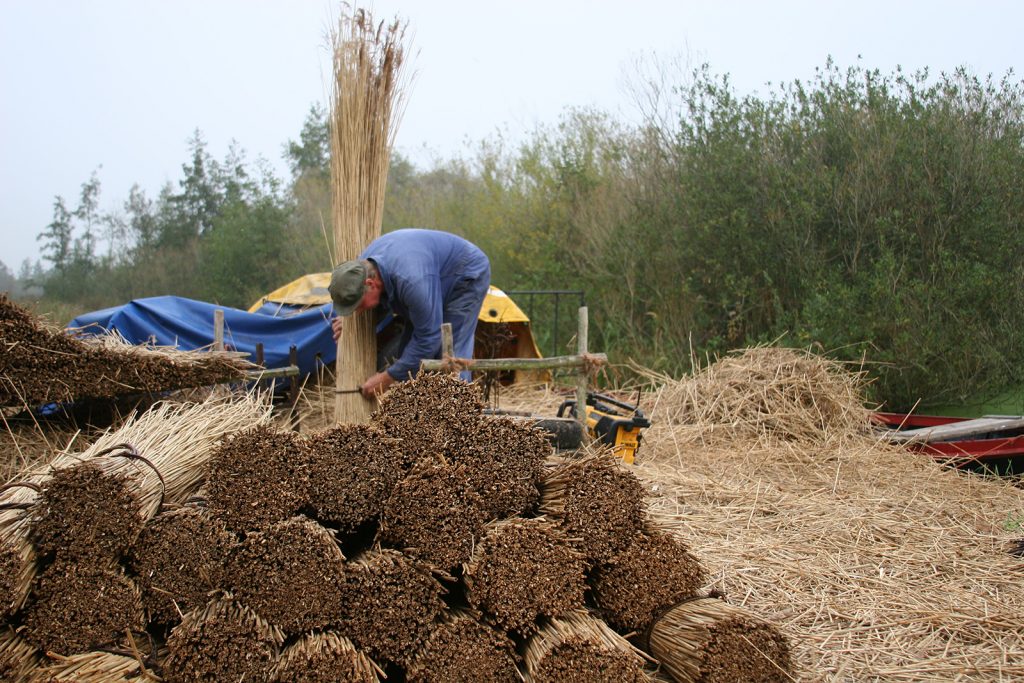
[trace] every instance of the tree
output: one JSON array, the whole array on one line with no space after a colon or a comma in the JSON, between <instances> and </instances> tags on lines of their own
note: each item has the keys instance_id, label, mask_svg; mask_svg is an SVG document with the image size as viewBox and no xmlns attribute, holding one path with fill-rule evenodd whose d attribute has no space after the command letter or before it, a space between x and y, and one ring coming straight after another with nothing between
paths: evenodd
<instances>
[{"instance_id":1,"label":"tree","mask_svg":"<svg viewBox=\"0 0 1024 683\"><path fill-rule=\"evenodd\" d=\"M73 237L72 212L68 210L64 199L60 196L56 196L54 201L53 220L37 237L37 241L43 241L42 254L43 258L53 264L53 268L59 273L64 271L70 262L73 243Z\"/></svg>"}]
</instances>

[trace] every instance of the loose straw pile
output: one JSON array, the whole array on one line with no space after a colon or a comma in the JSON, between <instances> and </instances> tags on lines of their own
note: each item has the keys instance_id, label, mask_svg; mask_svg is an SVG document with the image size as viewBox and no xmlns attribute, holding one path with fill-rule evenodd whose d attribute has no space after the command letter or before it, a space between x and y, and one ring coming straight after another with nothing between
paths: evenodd
<instances>
[{"instance_id":1,"label":"loose straw pile","mask_svg":"<svg viewBox=\"0 0 1024 683\"><path fill-rule=\"evenodd\" d=\"M556 524L543 518L502 520L489 524L485 535L462 572L468 603L485 614L485 618L502 630L524 635L534 632L539 617L560 615L583 606L585 562Z\"/></svg>"},{"instance_id":2,"label":"loose straw pile","mask_svg":"<svg viewBox=\"0 0 1024 683\"><path fill-rule=\"evenodd\" d=\"M652 679L643 669L644 659L640 652L600 620L585 612L577 611L549 621L528 643L524 657L527 673L532 683L641 683Z\"/></svg>"},{"instance_id":3,"label":"loose straw pile","mask_svg":"<svg viewBox=\"0 0 1024 683\"><path fill-rule=\"evenodd\" d=\"M522 680L517 664L515 644L508 636L484 624L469 611L460 609L442 613L442 620L433 627L424 645L416 654L406 671L406 680L410 683L430 683L436 681L462 681L477 680L498 683L517 683Z\"/></svg>"},{"instance_id":4,"label":"loose straw pile","mask_svg":"<svg viewBox=\"0 0 1024 683\"><path fill-rule=\"evenodd\" d=\"M336 259L340 262L353 259L380 234L383 217L383 205L391 151L400 120L403 103L404 67L406 58L405 25L399 21L378 24L366 9L356 8L341 17L337 29L332 32L333 68L330 127L333 233ZM359 384L376 371L375 329L371 315L365 311L346 319L345 332L339 340L336 375L338 390ZM336 401L336 422L363 423L369 419L372 404L356 393L338 394Z\"/></svg>"},{"instance_id":5,"label":"loose straw pile","mask_svg":"<svg viewBox=\"0 0 1024 683\"><path fill-rule=\"evenodd\" d=\"M653 624L647 637L651 654L679 681L744 681L750 683L786 683L794 679L788 642L778 629L744 609L726 603L716 598L705 598L685 602L673 608Z\"/></svg>"},{"instance_id":6,"label":"loose straw pile","mask_svg":"<svg viewBox=\"0 0 1024 683\"><path fill-rule=\"evenodd\" d=\"M335 683L339 681L350 683L377 683L379 668L346 638L332 632L318 632L306 635L284 649L270 677L276 683Z\"/></svg>"}]
</instances>

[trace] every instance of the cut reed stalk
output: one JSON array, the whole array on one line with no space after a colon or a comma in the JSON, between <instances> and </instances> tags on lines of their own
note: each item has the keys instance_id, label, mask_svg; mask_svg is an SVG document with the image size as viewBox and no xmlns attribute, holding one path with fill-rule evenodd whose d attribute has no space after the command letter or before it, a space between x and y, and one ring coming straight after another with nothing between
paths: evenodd
<instances>
[{"instance_id":1,"label":"cut reed stalk","mask_svg":"<svg viewBox=\"0 0 1024 683\"><path fill-rule=\"evenodd\" d=\"M276 683L334 683L341 681L352 683L377 683L379 673L383 678L383 672L364 654L357 649L350 640L333 632L319 632L306 635L284 649L270 679Z\"/></svg>"},{"instance_id":2,"label":"cut reed stalk","mask_svg":"<svg viewBox=\"0 0 1024 683\"><path fill-rule=\"evenodd\" d=\"M229 599L215 599L203 608L187 613L181 623L172 630L167 641L168 655L164 668L164 678L170 683L192 683L196 681L267 681L277 661L284 638L283 632L250 610Z\"/></svg>"},{"instance_id":3,"label":"cut reed stalk","mask_svg":"<svg viewBox=\"0 0 1024 683\"><path fill-rule=\"evenodd\" d=\"M649 651L678 682L705 681L709 683L724 683L743 680L753 683L786 683L795 680L788 641L778 628L755 616L748 610L731 605L717 598L698 598L675 606L654 622L647 637Z\"/></svg>"},{"instance_id":4,"label":"cut reed stalk","mask_svg":"<svg viewBox=\"0 0 1024 683\"><path fill-rule=\"evenodd\" d=\"M287 634L291 634L323 628L338 621L341 613L346 572L345 559L332 532L306 517L295 517L250 534L231 556L224 573L226 585L239 603L249 607Z\"/></svg>"},{"instance_id":5,"label":"cut reed stalk","mask_svg":"<svg viewBox=\"0 0 1024 683\"><path fill-rule=\"evenodd\" d=\"M500 629L522 635L533 633L541 616L553 617L583 607L585 561L554 522L543 518L502 520L490 523L483 538L473 551L471 558L464 568L463 579L469 604L484 613L486 619Z\"/></svg>"},{"instance_id":6,"label":"cut reed stalk","mask_svg":"<svg viewBox=\"0 0 1024 683\"><path fill-rule=\"evenodd\" d=\"M51 655L52 662L39 669L32 677L30 683L58 683L66 681L77 683L109 683L113 681L128 683L159 683L161 678L141 664L137 658L103 651L95 651L67 656Z\"/></svg>"},{"instance_id":7,"label":"cut reed stalk","mask_svg":"<svg viewBox=\"0 0 1024 683\"><path fill-rule=\"evenodd\" d=\"M432 627L429 637L406 669L406 680L410 683L429 683L441 681L453 683L470 683L474 681L488 681L496 683L514 683L522 680L517 664L515 644L507 635L486 625L472 611L459 609L442 613L440 621Z\"/></svg>"},{"instance_id":8,"label":"cut reed stalk","mask_svg":"<svg viewBox=\"0 0 1024 683\"><path fill-rule=\"evenodd\" d=\"M412 557L444 570L452 569L468 561L476 540L480 537L486 520L484 499L470 486L466 467L454 467L440 459L434 462L423 460L397 486L385 505L381 519L380 537L382 542L399 548Z\"/></svg>"},{"instance_id":9,"label":"cut reed stalk","mask_svg":"<svg viewBox=\"0 0 1024 683\"><path fill-rule=\"evenodd\" d=\"M649 529L635 537L627 547L596 568L589 578L592 595L603 617L609 624L623 633L645 631L662 611L697 593L708 579L707 572L682 541L671 533Z\"/></svg>"},{"instance_id":10,"label":"cut reed stalk","mask_svg":"<svg viewBox=\"0 0 1024 683\"><path fill-rule=\"evenodd\" d=\"M0 626L0 681L16 683L27 681L30 674L38 667L41 657L36 647L31 644L21 636L10 626Z\"/></svg>"},{"instance_id":11,"label":"cut reed stalk","mask_svg":"<svg viewBox=\"0 0 1024 683\"><path fill-rule=\"evenodd\" d=\"M338 631L348 635L356 645L379 663L391 662L401 665L407 664L424 643L432 625L444 608L442 597L444 592L434 573L399 552L391 550L370 550L349 561L348 581L344 591L343 612Z\"/></svg>"},{"instance_id":12,"label":"cut reed stalk","mask_svg":"<svg viewBox=\"0 0 1024 683\"><path fill-rule=\"evenodd\" d=\"M553 468L542 480L539 512L559 521L566 533L574 542L591 564L597 564L608 560L624 548L643 527L646 513L644 489L633 473L625 468L617 458L605 453L599 453L576 460L567 461Z\"/></svg>"},{"instance_id":13,"label":"cut reed stalk","mask_svg":"<svg viewBox=\"0 0 1024 683\"><path fill-rule=\"evenodd\" d=\"M584 611L577 611L549 621L527 644L524 656L527 679L530 683L641 683L652 680L644 670L645 660L640 652L600 620Z\"/></svg>"},{"instance_id":14,"label":"cut reed stalk","mask_svg":"<svg viewBox=\"0 0 1024 683\"><path fill-rule=\"evenodd\" d=\"M405 25L397 19L389 24L377 23L366 9L352 8L350 12L343 15L331 36L333 67L330 126L333 231L335 256L339 262L353 259L380 234L383 216L383 204L391 151L401 116L406 49L403 45ZM376 344L373 320L369 312L360 312L348 318L338 345L336 377L338 389L356 386L376 371ZM335 416L338 423L361 423L369 420L372 404L357 393L337 393Z\"/></svg>"}]
</instances>

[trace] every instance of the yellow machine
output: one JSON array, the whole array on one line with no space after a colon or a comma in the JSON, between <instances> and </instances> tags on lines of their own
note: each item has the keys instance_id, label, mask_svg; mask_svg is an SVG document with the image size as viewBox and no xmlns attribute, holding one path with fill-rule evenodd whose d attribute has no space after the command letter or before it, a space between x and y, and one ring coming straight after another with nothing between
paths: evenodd
<instances>
[{"instance_id":1,"label":"yellow machine","mask_svg":"<svg viewBox=\"0 0 1024 683\"><path fill-rule=\"evenodd\" d=\"M628 464L633 464L641 442L641 429L650 427L651 423L637 406L626 403L604 394L592 393L587 395L586 406L586 423L589 434L598 441L611 446L613 453ZM558 411L558 417L563 417L567 409L570 417L577 417L577 400L571 399L563 402Z\"/></svg>"}]
</instances>

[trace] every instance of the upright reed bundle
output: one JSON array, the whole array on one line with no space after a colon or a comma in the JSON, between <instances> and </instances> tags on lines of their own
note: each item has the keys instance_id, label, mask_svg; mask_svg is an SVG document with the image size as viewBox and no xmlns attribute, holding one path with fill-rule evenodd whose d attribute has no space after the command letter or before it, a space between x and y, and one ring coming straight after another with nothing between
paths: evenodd
<instances>
[{"instance_id":1,"label":"upright reed bundle","mask_svg":"<svg viewBox=\"0 0 1024 683\"><path fill-rule=\"evenodd\" d=\"M31 679L31 683L59 683L65 681L76 683L108 683L115 681L122 683L158 683L162 679L141 664L135 657L102 651L95 651L67 656L52 655L54 662L41 668Z\"/></svg>"},{"instance_id":2,"label":"upright reed bundle","mask_svg":"<svg viewBox=\"0 0 1024 683\"><path fill-rule=\"evenodd\" d=\"M476 681L488 681L496 683L517 683L522 680L518 669L514 642L506 635L482 623L470 612L463 609L442 613L441 621L434 625L426 642L406 669L406 680L410 683L430 683L438 681L457 683Z\"/></svg>"},{"instance_id":3,"label":"upright reed bundle","mask_svg":"<svg viewBox=\"0 0 1024 683\"><path fill-rule=\"evenodd\" d=\"M467 561L486 521L484 499L469 485L466 466L455 467L440 459L434 461L423 459L395 488L393 494L385 504L381 520L380 538L383 542L403 548L407 554L441 569L451 569Z\"/></svg>"},{"instance_id":4,"label":"upright reed bundle","mask_svg":"<svg viewBox=\"0 0 1024 683\"><path fill-rule=\"evenodd\" d=\"M628 546L604 563L597 566L590 578L590 584L595 601L606 621L620 631L642 631L648 628L660 612L697 593L707 579L707 572L680 539L669 533L652 529L636 536Z\"/></svg>"},{"instance_id":5,"label":"upright reed bundle","mask_svg":"<svg viewBox=\"0 0 1024 683\"><path fill-rule=\"evenodd\" d=\"M776 627L756 617L746 610L729 604L717 598L702 598L681 603L667 612L653 624L647 637L650 652L677 681L707 681L711 682L744 681L752 683L783 683L795 680L788 640Z\"/></svg>"},{"instance_id":6,"label":"upright reed bundle","mask_svg":"<svg viewBox=\"0 0 1024 683\"><path fill-rule=\"evenodd\" d=\"M432 624L444 608L442 586L429 570L398 552L392 550L366 551L351 560L347 586L344 591L343 610L339 631L348 635L356 645L378 662L407 663L425 642Z\"/></svg>"},{"instance_id":7,"label":"upright reed bundle","mask_svg":"<svg viewBox=\"0 0 1024 683\"><path fill-rule=\"evenodd\" d=\"M308 484L308 472L305 466L304 444L294 432L282 431L269 427L261 426L235 434L218 445L210 459L206 490L209 508L215 517L222 519L230 531L241 532L258 529L288 518L297 513L305 501Z\"/></svg>"},{"instance_id":8,"label":"upright reed bundle","mask_svg":"<svg viewBox=\"0 0 1024 683\"><path fill-rule=\"evenodd\" d=\"M535 629L537 618L558 616L583 606L585 562L555 523L542 518L502 520L489 524L485 536L476 547L464 570L464 581L467 599L473 607L484 612L485 618L503 630L527 635Z\"/></svg>"},{"instance_id":9,"label":"upright reed bundle","mask_svg":"<svg viewBox=\"0 0 1024 683\"><path fill-rule=\"evenodd\" d=\"M0 681L18 682L27 680L28 675L37 667L40 656L37 649L18 634L9 626L0 626Z\"/></svg>"},{"instance_id":10,"label":"upright reed bundle","mask_svg":"<svg viewBox=\"0 0 1024 683\"><path fill-rule=\"evenodd\" d=\"M338 525L342 531L353 531L361 524L377 517L394 488L408 468L405 452L399 440L391 438L369 425L340 425L312 434L306 440L308 481L307 500L319 519Z\"/></svg>"},{"instance_id":11,"label":"upright reed bundle","mask_svg":"<svg viewBox=\"0 0 1024 683\"><path fill-rule=\"evenodd\" d=\"M527 644L524 659L530 683L641 683L652 679L643 669L644 660L640 652L600 620L581 610L549 621Z\"/></svg>"},{"instance_id":12,"label":"upright reed bundle","mask_svg":"<svg viewBox=\"0 0 1024 683\"><path fill-rule=\"evenodd\" d=\"M306 635L284 649L270 679L277 683L334 683L341 681L352 683L377 683L379 670L375 664L355 647L348 639L332 632L319 632Z\"/></svg>"},{"instance_id":13,"label":"upright reed bundle","mask_svg":"<svg viewBox=\"0 0 1024 683\"><path fill-rule=\"evenodd\" d=\"M321 628L338 621L341 610L342 590L345 574L345 559L332 533L312 520L302 517L296 517L249 534L232 556L225 571L225 579L236 600L290 634Z\"/></svg>"},{"instance_id":14,"label":"upright reed bundle","mask_svg":"<svg viewBox=\"0 0 1024 683\"><path fill-rule=\"evenodd\" d=\"M331 167L335 257L340 261L354 259L381 231L383 204L391 150L398 127L402 107L405 26L397 20L389 24L376 23L368 11L356 8L349 14L343 15L331 37L333 52L333 74L330 123ZM338 389L355 386L376 371L376 347L373 320L368 312L354 314L347 322L338 347L336 376ZM361 423L369 419L371 406L357 393L338 393L336 404L336 421L347 423Z\"/></svg>"},{"instance_id":15,"label":"upright reed bundle","mask_svg":"<svg viewBox=\"0 0 1024 683\"><path fill-rule=\"evenodd\" d=\"M607 560L624 548L643 527L646 507L644 489L633 473L629 471L615 458L605 453L563 463L548 473L542 481L539 513L555 518L591 563L596 564Z\"/></svg>"},{"instance_id":16,"label":"upright reed bundle","mask_svg":"<svg viewBox=\"0 0 1024 683\"><path fill-rule=\"evenodd\" d=\"M81 653L113 642L129 631L138 631L146 627L140 589L117 565L95 565L57 560L38 577L33 595L34 599L25 609L25 637L40 649L65 654Z\"/></svg>"},{"instance_id":17,"label":"upright reed bundle","mask_svg":"<svg viewBox=\"0 0 1024 683\"><path fill-rule=\"evenodd\" d=\"M167 640L168 656L164 666L164 678L170 683L193 683L197 681L267 681L284 641L284 634L252 611L228 599L217 599L200 609L187 613L181 623L172 630Z\"/></svg>"},{"instance_id":18,"label":"upright reed bundle","mask_svg":"<svg viewBox=\"0 0 1024 683\"><path fill-rule=\"evenodd\" d=\"M137 577L143 593L143 603L151 621L158 624L171 625L178 623L185 613L205 605L210 592L223 586L223 567L235 540L221 521L214 518L203 508L190 505L158 514L146 525L130 552L128 560L129 566Z\"/></svg>"}]
</instances>

